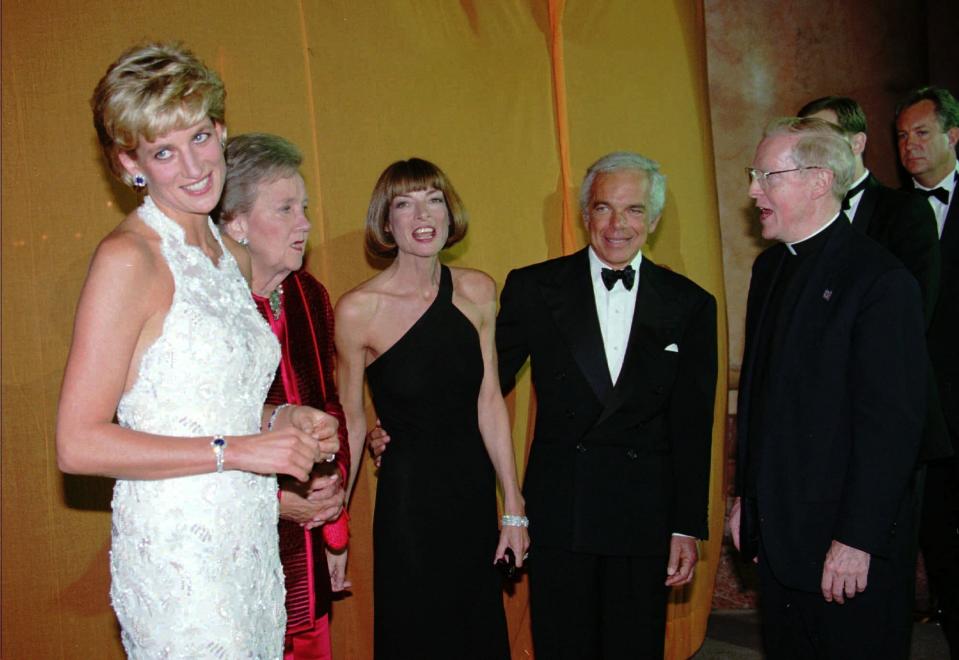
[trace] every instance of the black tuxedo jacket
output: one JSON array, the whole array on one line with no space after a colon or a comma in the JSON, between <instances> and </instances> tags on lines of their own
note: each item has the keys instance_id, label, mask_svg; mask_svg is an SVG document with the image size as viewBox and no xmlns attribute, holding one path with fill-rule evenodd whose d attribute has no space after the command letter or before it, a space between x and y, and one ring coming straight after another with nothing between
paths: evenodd
<instances>
[{"instance_id":1,"label":"black tuxedo jacket","mask_svg":"<svg viewBox=\"0 0 959 660\"><path fill-rule=\"evenodd\" d=\"M941 264L940 281L940 292L928 333L929 349L935 371L941 405L951 437L954 450L959 456L959 190L953 192L953 196L940 241Z\"/></svg>"},{"instance_id":2,"label":"black tuxedo jacket","mask_svg":"<svg viewBox=\"0 0 959 660\"><path fill-rule=\"evenodd\" d=\"M925 198L913 192L888 188L870 174L852 222L853 227L875 240L897 257L916 278L922 292L924 313L927 329L929 329L938 298L941 264L939 238L934 213ZM934 373L930 370L928 378L929 405L920 453L923 460L934 460L952 455L953 451L938 396Z\"/></svg>"},{"instance_id":3,"label":"black tuxedo jacket","mask_svg":"<svg viewBox=\"0 0 959 660\"><path fill-rule=\"evenodd\" d=\"M766 320L767 302L784 259L793 258L782 243L767 249L755 260L747 303L746 346L739 392L737 493L755 495L759 520L743 517L742 539L760 536L769 566L779 581L791 588L819 592L824 558L833 539L881 557L890 551L898 525L906 521L910 478L916 463L925 410L927 365L921 297L915 278L892 256L872 240L853 230L842 216L819 253L810 255L791 279L774 325ZM760 333L776 333L769 355L756 356ZM763 392L752 390L760 359L768 369ZM758 456L754 483L745 483L750 458ZM754 404L763 413L751 415Z\"/></svg>"},{"instance_id":4,"label":"black tuxedo jacket","mask_svg":"<svg viewBox=\"0 0 959 660\"><path fill-rule=\"evenodd\" d=\"M921 196L911 192L889 188L883 185L870 172L852 223L853 227L869 236L896 256L916 278L922 292L924 313L927 325L931 320L939 291L940 259L940 246L935 216L928 202Z\"/></svg>"},{"instance_id":5,"label":"black tuxedo jacket","mask_svg":"<svg viewBox=\"0 0 959 660\"><path fill-rule=\"evenodd\" d=\"M717 368L716 304L712 296L686 278L658 266L644 256L639 271L637 300L627 350L617 384L611 382L597 316L586 249L573 254L510 272L504 286L495 333L503 391L511 390L517 372L529 356L537 403L535 430L524 482L526 506L535 543L596 554L619 555L665 554L673 532L706 538L711 435Z\"/></svg>"}]
</instances>

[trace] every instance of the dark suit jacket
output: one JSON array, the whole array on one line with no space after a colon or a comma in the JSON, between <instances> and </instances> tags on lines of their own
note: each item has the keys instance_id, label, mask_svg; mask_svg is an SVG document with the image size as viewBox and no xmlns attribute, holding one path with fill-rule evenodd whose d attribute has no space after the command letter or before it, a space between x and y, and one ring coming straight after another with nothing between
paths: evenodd
<instances>
[{"instance_id":1,"label":"dark suit jacket","mask_svg":"<svg viewBox=\"0 0 959 660\"><path fill-rule=\"evenodd\" d=\"M896 256L916 278L922 292L924 314L928 326L939 292L940 259L939 238L934 214L925 198L917 194L884 186L870 173L852 223L853 227L869 236Z\"/></svg>"},{"instance_id":2,"label":"dark suit jacket","mask_svg":"<svg viewBox=\"0 0 959 660\"><path fill-rule=\"evenodd\" d=\"M890 551L898 520L910 513L904 503L916 462L925 409L926 355L921 298L915 278L892 256L872 240L856 232L841 216L820 252L811 256L792 278L773 329L764 324L767 300L784 258L791 258L782 243L763 251L754 264L747 306L746 344L738 405L737 493L756 492L758 525L769 568L786 587L819 592L824 557L833 539L881 557ZM751 384L756 376L758 335L776 332L779 349L766 356L766 391L754 392ZM750 455L759 449L755 484L742 483ZM755 532L744 517L743 539L751 539ZM751 405L761 405L762 414L752 420Z\"/></svg>"},{"instance_id":3,"label":"dark suit jacket","mask_svg":"<svg viewBox=\"0 0 959 660\"><path fill-rule=\"evenodd\" d=\"M711 436L717 367L716 304L712 296L686 278L658 266L644 256L639 272L639 288L630 336L622 370L615 386L611 383L595 306L586 249L574 254L510 272L504 286L496 332L500 375L505 392L511 390L517 372L529 356L537 403L535 431L524 482L526 506L535 543L597 554L642 555L666 553L674 531L706 539Z\"/></svg>"},{"instance_id":4,"label":"dark suit jacket","mask_svg":"<svg viewBox=\"0 0 959 660\"><path fill-rule=\"evenodd\" d=\"M959 197L952 200L940 241L941 263L940 292L928 334L929 349L935 371L940 400L952 440L954 450L959 456ZM959 191L954 191L954 197L959 196Z\"/></svg>"},{"instance_id":5,"label":"dark suit jacket","mask_svg":"<svg viewBox=\"0 0 959 660\"><path fill-rule=\"evenodd\" d=\"M923 297L923 307L926 326L930 326L939 293L940 265L940 249L938 232L934 213L924 197L913 192L888 188L870 174L852 222L852 226L878 242L900 260L918 281ZM929 405L920 453L923 460L933 460L950 456L953 452L937 392L934 373L930 370L928 382Z\"/></svg>"}]
</instances>

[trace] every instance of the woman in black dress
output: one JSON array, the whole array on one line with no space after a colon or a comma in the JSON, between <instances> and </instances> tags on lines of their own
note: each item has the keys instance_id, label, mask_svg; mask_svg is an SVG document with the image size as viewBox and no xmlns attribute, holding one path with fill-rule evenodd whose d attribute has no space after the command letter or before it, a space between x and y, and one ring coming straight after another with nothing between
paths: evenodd
<instances>
[{"instance_id":1,"label":"woman in black dress","mask_svg":"<svg viewBox=\"0 0 959 660\"><path fill-rule=\"evenodd\" d=\"M362 389L365 372L378 416L393 438L380 466L374 520L374 648L376 658L509 658L500 576L493 565L510 548L520 566L529 543L522 497L518 486L507 410L500 391L494 340L496 296L494 280L480 271L442 266L438 252L463 238L467 221L459 198L439 167L417 158L393 163L382 173L374 189L366 221L367 248L376 255L396 257L385 270L341 297L336 308L337 375L354 458L349 488L355 480L366 431ZM497 533L495 487L497 476L504 494L503 526Z\"/></svg>"}]
</instances>

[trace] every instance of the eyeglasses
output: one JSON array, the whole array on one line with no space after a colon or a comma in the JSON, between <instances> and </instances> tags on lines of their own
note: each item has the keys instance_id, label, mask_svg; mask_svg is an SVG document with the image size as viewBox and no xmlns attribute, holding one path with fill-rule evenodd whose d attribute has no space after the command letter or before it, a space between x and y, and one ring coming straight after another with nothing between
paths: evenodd
<instances>
[{"instance_id":1,"label":"eyeglasses","mask_svg":"<svg viewBox=\"0 0 959 660\"><path fill-rule=\"evenodd\" d=\"M771 176L798 171L813 169L822 169L822 166L805 166L800 167L775 171L764 171L749 167L744 168L747 174L750 182L756 181L762 187L768 186Z\"/></svg>"}]
</instances>

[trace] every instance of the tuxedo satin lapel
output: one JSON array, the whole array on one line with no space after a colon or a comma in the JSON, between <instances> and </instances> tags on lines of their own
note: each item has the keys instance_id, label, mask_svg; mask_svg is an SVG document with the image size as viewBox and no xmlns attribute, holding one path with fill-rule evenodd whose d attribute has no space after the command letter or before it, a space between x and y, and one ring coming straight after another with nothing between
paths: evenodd
<instances>
[{"instance_id":1,"label":"tuxedo satin lapel","mask_svg":"<svg viewBox=\"0 0 959 660\"><path fill-rule=\"evenodd\" d=\"M549 310L569 347L578 366L599 400L603 402L612 388L612 384L603 346L590 275L587 251L583 249L566 262L565 267L555 279L539 281L543 298Z\"/></svg>"},{"instance_id":2,"label":"tuxedo satin lapel","mask_svg":"<svg viewBox=\"0 0 959 660\"><path fill-rule=\"evenodd\" d=\"M644 257L640 267L637 296L629 337L622 367L616 383L605 402L605 407L597 423L601 423L618 410L629 397L643 377L644 365L653 364L649 352L666 350L657 328L673 323L669 312L670 302L664 298L659 282L659 274L655 265L648 259Z\"/></svg>"},{"instance_id":3,"label":"tuxedo satin lapel","mask_svg":"<svg viewBox=\"0 0 959 660\"><path fill-rule=\"evenodd\" d=\"M870 219L874 216L879 197L878 188L880 184L876 178L870 174L867 179L866 186L857 208L856 213L852 221L852 225L859 231L863 233L868 233Z\"/></svg>"}]
</instances>

